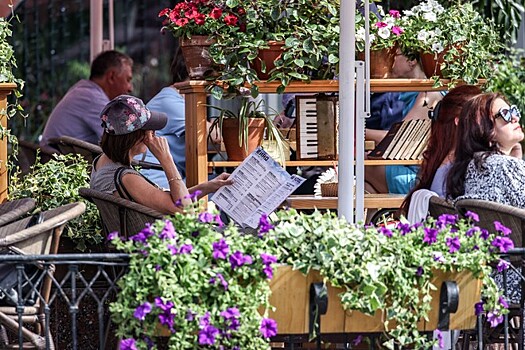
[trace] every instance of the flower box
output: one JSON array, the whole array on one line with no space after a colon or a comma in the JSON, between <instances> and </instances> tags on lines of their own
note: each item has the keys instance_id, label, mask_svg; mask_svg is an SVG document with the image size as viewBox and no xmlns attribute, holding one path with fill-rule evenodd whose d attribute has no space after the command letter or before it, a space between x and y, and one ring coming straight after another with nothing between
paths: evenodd
<instances>
[{"instance_id":1,"label":"flower box","mask_svg":"<svg viewBox=\"0 0 525 350\"><path fill-rule=\"evenodd\" d=\"M307 334L309 330L309 289L311 283L322 282L323 278L318 271L312 271L305 277L300 271L294 270L289 266L279 266L270 284L272 292L270 299L271 305L275 306L275 310L268 315L277 321L279 334ZM432 282L438 289L432 293L432 309L429 315L429 322L419 321L418 331L432 331L437 328L439 295L441 282L446 280L455 281L459 288L460 293L458 311L450 316L450 329L474 329L476 324L476 317L474 311L474 304L480 300L481 286L481 281L473 277L471 273L467 271L459 273L436 271ZM321 316L321 333L369 333L385 331L382 311L377 311L373 317L357 311L346 311L342 308L338 294L343 290L339 288L335 288L328 284L328 306L327 313Z\"/></svg>"}]
</instances>

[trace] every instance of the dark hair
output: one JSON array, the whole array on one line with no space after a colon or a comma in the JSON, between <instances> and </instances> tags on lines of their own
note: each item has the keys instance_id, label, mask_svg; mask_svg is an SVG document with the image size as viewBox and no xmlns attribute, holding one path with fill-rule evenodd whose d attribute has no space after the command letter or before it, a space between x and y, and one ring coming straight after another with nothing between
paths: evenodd
<instances>
[{"instance_id":1,"label":"dark hair","mask_svg":"<svg viewBox=\"0 0 525 350\"><path fill-rule=\"evenodd\" d=\"M438 102L439 108L434 109L435 114L431 126L431 131L427 146L423 154L423 161L420 168L416 185L412 189L406 197L401 207L403 213L407 214L412 195L417 190L430 188L436 172L444 160L454 148L456 143L456 119L458 119L463 106L468 101L477 95L483 93L479 87L472 85L463 85L453 89Z\"/></svg>"},{"instance_id":2,"label":"dark hair","mask_svg":"<svg viewBox=\"0 0 525 350\"><path fill-rule=\"evenodd\" d=\"M484 160L489 156L493 154L500 154L499 146L496 141L495 120L492 111L493 102L497 99L506 99L498 93L487 93L478 96L467 102L463 108L460 116L459 123L456 133L455 160L448 174L447 181L447 193L449 198L453 199L464 194L464 186L466 171L471 160L474 160L476 167L483 168Z\"/></svg>"},{"instance_id":3,"label":"dark hair","mask_svg":"<svg viewBox=\"0 0 525 350\"><path fill-rule=\"evenodd\" d=\"M132 147L144 139L146 132L145 130L140 129L131 133L123 135L112 135L105 132L103 133L100 145L104 153L114 162L120 163L124 165L130 165L130 160L129 153Z\"/></svg>"},{"instance_id":4,"label":"dark hair","mask_svg":"<svg viewBox=\"0 0 525 350\"><path fill-rule=\"evenodd\" d=\"M170 71L172 75L172 83L176 83L186 81L189 77L186 65L185 60L182 54L182 50L179 46L176 50L175 54L170 67Z\"/></svg>"},{"instance_id":5,"label":"dark hair","mask_svg":"<svg viewBox=\"0 0 525 350\"><path fill-rule=\"evenodd\" d=\"M120 69L124 64L133 65L133 60L128 56L120 52L113 50L105 51L97 55L91 64L90 79L102 77L108 70L112 68L116 68Z\"/></svg>"}]
</instances>

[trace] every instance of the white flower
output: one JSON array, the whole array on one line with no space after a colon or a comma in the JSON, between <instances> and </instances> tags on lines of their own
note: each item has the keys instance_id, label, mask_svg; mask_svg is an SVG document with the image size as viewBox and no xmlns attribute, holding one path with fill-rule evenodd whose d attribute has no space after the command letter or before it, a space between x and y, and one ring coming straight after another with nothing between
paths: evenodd
<instances>
[{"instance_id":1,"label":"white flower","mask_svg":"<svg viewBox=\"0 0 525 350\"><path fill-rule=\"evenodd\" d=\"M383 16L384 18L385 14L383 7L380 5L375 6L377 7L378 12L382 18Z\"/></svg>"},{"instance_id":2,"label":"white flower","mask_svg":"<svg viewBox=\"0 0 525 350\"><path fill-rule=\"evenodd\" d=\"M387 27L382 27L384 28L379 28L377 33L381 38L386 39L390 37L390 29Z\"/></svg>"},{"instance_id":3,"label":"white flower","mask_svg":"<svg viewBox=\"0 0 525 350\"><path fill-rule=\"evenodd\" d=\"M369 38L370 43L373 43L375 40L375 35L373 34L371 34L370 33Z\"/></svg>"},{"instance_id":4,"label":"white flower","mask_svg":"<svg viewBox=\"0 0 525 350\"><path fill-rule=\"evenodd\" d=\"M404 16L410 17L408 16L413 16L416 14L412 11L410 10L407 10L403 11Z\"/></svg>"},{"instance_id":5,"label":"white flower","mask_svg":"<svg viewBox=\"0 0 525 350\"><path fill-rule=\"evenodd\" d=\"M432 51L438 53L442 52L444 48L442 43L441 42L437 42L432 44Z\"/></svg>"},{"instance_id":6,"label":"white flower","mask_svg":"<svg viewBox=\"0 0 525 350\"><path fill-rule=\"evenodd\" d=\"M436 28L434 29L434 33L436 36L440 36L442 33L441 29L440 28Z\"/></svg>"},{"instance_id":7,"label":"white flower","mask_svg":"<svg viewBox=\"0 0 525 350\"><path fill-rule=\"evenodd\" d=\"M425 30L422 30L418 33L417 38L418 40L423 42L426 43L430 37L430 33Z\"/></svg>"},{"instance_id":8,"label":"white flower","mask_svg":"<svg viewBox=\"0 0 525 350\"><path fill-rule=\"evenodd\" d=\"M430 22L435 22L437 21L437 17L436 13L432 12L427 12L423 14L423 19L424 19Z\"/></svg>"},{"instance_id":9,"label":"white flower","mask_svg":"<svg viewBox=\"0 0 525 350\"><path fill-rule=\"evenodd\" d=\"M365 40L365 29L363 28L359 28L356 33L356 40L364 42Z\"/></svg>"},{"instance_id":10,"label":"white flower","mask_svg":"<svg viewBox=\"0 0 525 350\"><path fill-rule=\"evenodd\" d=\"M384 23L386 23L388 28L391 28L394 24L395 26L395 18L391 17L385 17L383 20Z\"/></svg>"}]
</instances>

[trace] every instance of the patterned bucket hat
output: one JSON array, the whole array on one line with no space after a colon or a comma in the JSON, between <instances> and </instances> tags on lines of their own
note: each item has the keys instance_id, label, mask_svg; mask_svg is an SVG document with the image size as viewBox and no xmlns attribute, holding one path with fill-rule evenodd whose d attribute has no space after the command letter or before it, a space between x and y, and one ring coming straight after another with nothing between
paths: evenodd
<instances>
[{"instance_id":1,"label":"patterned bucket hat","mask_svg":"<svg viewBox=\"0 0 525 350\"><path fill-rule=\"evenodd\" d=\"M167 122L167 116L165 113L148 110L141 99L128 95L120 95L108 103L102 112L100 117L102 121L101 125L106 133L116 135L123 135L128 134L140 129L147 130L158 130L163 128Z\"/></svg>"}]
</instances>

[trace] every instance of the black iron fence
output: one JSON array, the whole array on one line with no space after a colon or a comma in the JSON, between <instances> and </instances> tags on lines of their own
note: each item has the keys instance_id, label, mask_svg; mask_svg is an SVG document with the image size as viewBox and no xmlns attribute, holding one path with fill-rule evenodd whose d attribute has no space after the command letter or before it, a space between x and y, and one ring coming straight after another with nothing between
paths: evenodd
<instances>
[{"instance_id":1,"label":"black iron fence","mask_svg":"<svg viewBox=\"0 0 525 350\"><path fill-rule=\"evenodd\" d=\"M19 255L15 254L0 255L0 349L9 348L28 349L80 349L84 350L97 349L118 349L118 338L115 334L115 325L110 322L109 305L115 298L118 288L117 283L127 270L129 255L125 254L98 254ZM498 328L489 328L480 315L477 329L462 332L455 349L486 349L490 343L499 343L502 349L523 349L523 297L519 307L515 308ZM280 335L273 339L272 349L299 349L326 348L326 343L332 343L332 349L379 349L383 339L380 334L370 334L368 342L356 345L356 334L322 334L323 346L319 340L310 341L307 335ZM516 249L512 254L524 255L525 249Z\"/></svg>"}]
</instances>

